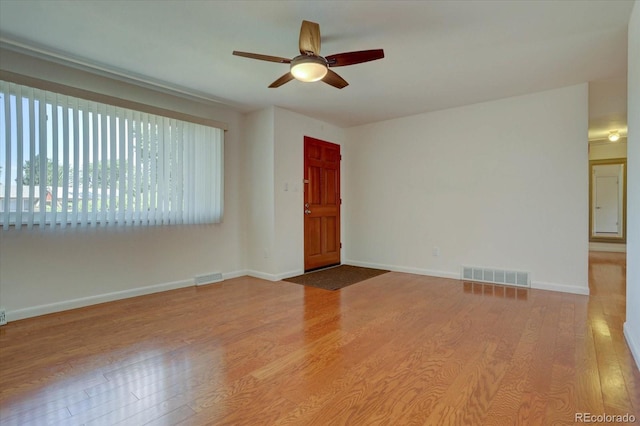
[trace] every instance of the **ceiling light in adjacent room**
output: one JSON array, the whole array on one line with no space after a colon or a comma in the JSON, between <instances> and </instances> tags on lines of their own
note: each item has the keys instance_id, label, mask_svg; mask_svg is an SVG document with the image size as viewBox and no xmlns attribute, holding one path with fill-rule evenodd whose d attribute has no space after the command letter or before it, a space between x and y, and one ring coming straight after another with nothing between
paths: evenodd
<instances>
[{"instance_id":1,"label":"ceiling light in adjacent room","mask_svg":"<svg viewBox=\"0 0 640 426\"><path fill-rule=\"evenodd\" d=\"M311 82L318 81L325 77L328 71L327 63L322 57L310 55L301 55L291 60L291 68L290 70L295 79L305 82Z\"/></svg>"},{"instance_id":2,"label":"ceiling light in adjacent room","mask_svg":"<svg viewBox=\"0 0 640 426\"><path fill-rule=\"evenodd\" d=\"M609 132L608 139L609 141L614 142L618 141L620 137L618 130L613 130Z\"/></svg>"}]
</instances>

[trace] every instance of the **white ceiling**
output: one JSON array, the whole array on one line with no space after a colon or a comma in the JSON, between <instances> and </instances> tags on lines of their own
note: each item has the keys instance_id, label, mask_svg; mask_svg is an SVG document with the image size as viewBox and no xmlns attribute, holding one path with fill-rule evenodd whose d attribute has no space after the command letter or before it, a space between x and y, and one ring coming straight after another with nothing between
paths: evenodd
<instances>
[{"instance_id":1,"label":"white ceiling","mask_svg":"<svg viewBox=\"0 0 640 426\"><path fill-rule=\"evenodd\" d=\"M345 127L587 82L616 81L626 84L627 26L634 0L584 1L201 1L96 1L0 0L0 40L4 45L40 52L221 102L244 112L275 105ZM319 22L322 36L322 55L383 47L386 59L333 69L351 84L341 91L325 84L293 81L275 90L266 86L289 70L287 65L232 56L233 49L290 58L298 55L298 35L302 19ZM605 118L589 133L606 132L610 125ZM626 121L626 110L611 119ZM608 97L606 88L598 96Z\"/></svg>"}]
</instances>

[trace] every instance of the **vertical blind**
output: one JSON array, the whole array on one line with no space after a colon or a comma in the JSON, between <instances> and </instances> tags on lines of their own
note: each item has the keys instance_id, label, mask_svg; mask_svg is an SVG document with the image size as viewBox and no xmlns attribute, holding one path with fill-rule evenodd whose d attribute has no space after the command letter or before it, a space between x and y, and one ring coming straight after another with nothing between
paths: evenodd
<instances>
[{"instance_id":1,"label":"vertical blind","mask_svg":"<svg viewBox=\"0 0 640 426\"><path fill-rule=\"evenodd\" d=\"M0 223L6 231L11 225L30 227L34 225L60 227L125 225L130 226L151 225L216 223L221 221L223 209L223 130L133 110L85 100L6 82L0 80Z\"/></svg>"}]
</instances>

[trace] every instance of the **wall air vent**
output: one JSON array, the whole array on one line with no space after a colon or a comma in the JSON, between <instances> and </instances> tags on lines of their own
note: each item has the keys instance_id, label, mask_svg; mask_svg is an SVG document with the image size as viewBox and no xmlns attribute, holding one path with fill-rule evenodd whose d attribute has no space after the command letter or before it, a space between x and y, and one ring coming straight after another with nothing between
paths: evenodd
<instances>
[{"instance_id":1,"label":"wall air vent","mask_svg":"<svg viewBox=\"0 0 640 426\"><path fill-rule=\"evenodd\" d=\"M509 285L520 287L530 287L530 273L528 272L479 267L463 266L462 271L462 280L492 283L492 284Z\"/></svg>"},{"instance_id":2,"label":"wall air vent","mask_svg":"<svg viewBox=\"0 0 640 426\"><path fill-rule=\"evenodd\" d=\"M220 282L224 280L222 274L220 273L211 273L209 274L196 276L194 279L195 285L199 286L202 285L215 283Z\"/></svg>"}]
</instances>

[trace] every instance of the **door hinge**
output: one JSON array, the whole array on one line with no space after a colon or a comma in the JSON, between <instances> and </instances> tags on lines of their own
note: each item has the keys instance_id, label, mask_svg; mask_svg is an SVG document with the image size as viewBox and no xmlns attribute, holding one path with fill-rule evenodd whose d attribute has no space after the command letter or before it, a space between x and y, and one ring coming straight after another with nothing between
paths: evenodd
<instances>
[{"instance_id":1,"label":"door hinge","mask_svg":"<svg viewBox=\"0 0 640 426\"><path fill-rule=\"evenodd\" d=\"M342 248L342 243L340 243L340 248Z\"/></svg>"},{"instance_id":2,"label":"door hinge","mask_svg":"<svg viewBox=\"0 0 640 426\"><path fill-rule=\"evenodd\" d=\"M340 197L340 206L342 203L342 199Z\"/></svg>"}]
</instances>

